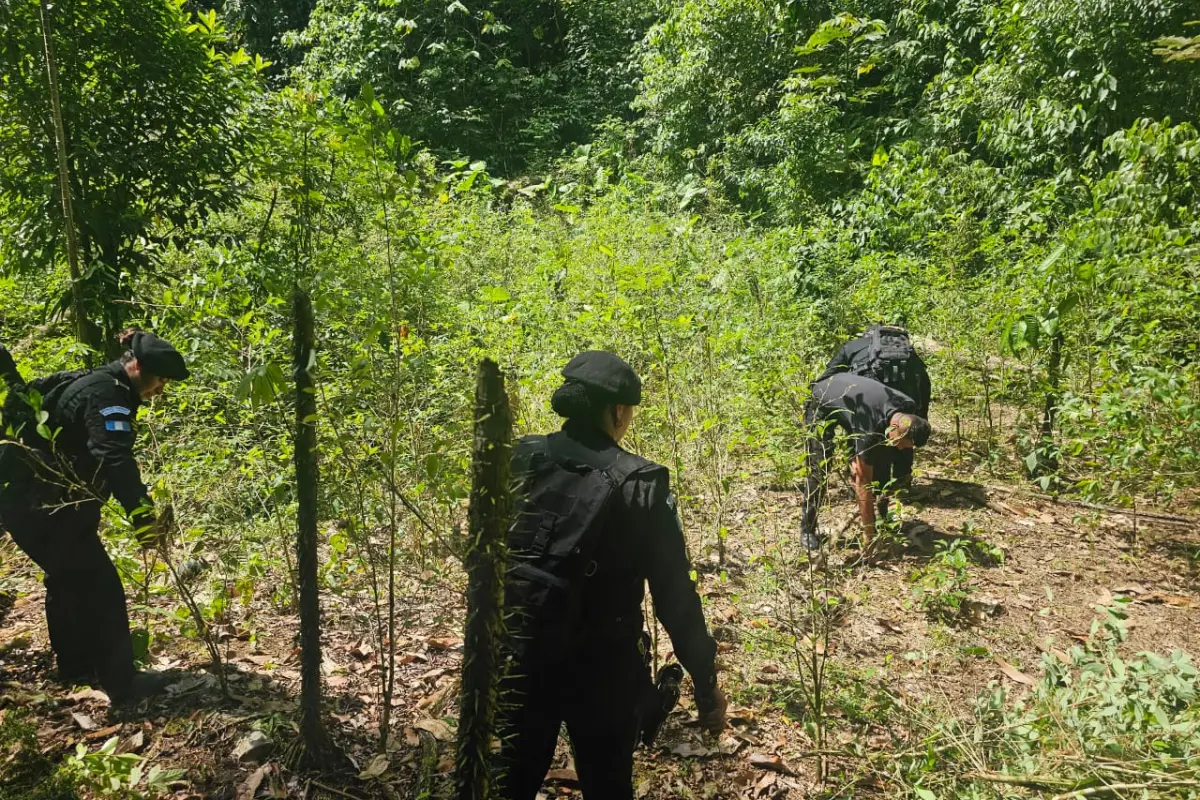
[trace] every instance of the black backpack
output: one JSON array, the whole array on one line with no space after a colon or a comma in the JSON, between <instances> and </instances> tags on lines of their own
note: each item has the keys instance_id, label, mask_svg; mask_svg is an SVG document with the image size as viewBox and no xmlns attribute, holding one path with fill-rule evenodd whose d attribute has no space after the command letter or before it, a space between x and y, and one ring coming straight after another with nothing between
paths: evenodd
<instances>
[{"instance_id":1,"label":"black backpack","mask_svg":"<svg viewBox=\"0 0 1200 800\"><path fill-rule=\"evenodd\" d=\"M11 386L0 412L0 439L6 438L23 441L27 446L45 447L45 439L35 432L38 422L35 406L48 413L52 421L57 403L67 388L78 379L88 374L86 369L59 372L30 381L21 386ZM34 401L34 393L40 397L40 401Z\"/></svg>"},{"instance_id":2,"label":"black backpack","mask_svg":"<svg viewBox=\"0 0 1200 800\"><path fill-rule=\"evenodd\" d=\"M37 407L49 414L48 425L52 430L55 426L54 419L56 406L66 389L89 372L77 370L59 372L21 384L10 383L10 387L0 412L0 483L14 479L32 469L36 469L37 459L26 457L29 450L36 450L47 454L51 448L50 442L37 432L38 422ZM33 399L35 391L41 400Z\"/></svg>"},{"instance_id":3,"label":"black backpack","mask_svg":"<svg viewBox=\"0 0 1200 800\"><path fill-rule=\"evenodd\" d=\"M610 467L601 470L555 450L553 441L547 436L530 436L522 440L514 461L514 475L523 479L517 504L517 518L508 531L509 568L505 580L506 640L513 655L520 657L533 648L541 652L566 654L581 640L579 618L584 586L597 569L593 557L621 485L634 473L651 463L624 451Z\"/></svg>"},{"instance_id":4,"label":"black backpack","mask_svg":"<svg viewBox=\"0 0 1200 800\"><path fill-rule=\"evenodd\" d=\"M917 399L919 394L919 378L914 362L915 352L907 332L903 328L879 325L868 330L863 337L867 339L867 346L857 354L852 367L854 373L868 377Z\"/></svg>"}]
</instances>

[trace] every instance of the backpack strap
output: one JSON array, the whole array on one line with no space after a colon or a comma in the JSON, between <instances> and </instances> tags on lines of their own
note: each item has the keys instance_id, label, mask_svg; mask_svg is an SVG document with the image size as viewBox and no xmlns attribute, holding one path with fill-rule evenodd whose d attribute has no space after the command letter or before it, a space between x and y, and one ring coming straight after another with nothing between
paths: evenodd
<instances>
[{"instance_id":1,"label":"backpack strap","mask_svg":"<svg viewBox=\"0 0 1200 800\"><path fill-rule=\"evenodd\" d=\"M614 483L615 487L619 489L633 474L646 468L656 466L646 459L626 451L622 450L613 464L603 470L606 476Z\"/></svg>"},{"instance_id":2,"label":"backpack strap","mask_svg":"<svg viewBox=\"0 0 1200 800\"><path fill-rule=\"evenodd\" d=\"M616 501L615 495L620 493L623 486L632 475L653 464L640 456L621 450L613 464L601 471L610 485L610 490L600 517L587 536L579 545L580 553L585 565L585 579L595 573L595 563L593 557L601 539L601 533Z\"/></svg>"}]
</instances>

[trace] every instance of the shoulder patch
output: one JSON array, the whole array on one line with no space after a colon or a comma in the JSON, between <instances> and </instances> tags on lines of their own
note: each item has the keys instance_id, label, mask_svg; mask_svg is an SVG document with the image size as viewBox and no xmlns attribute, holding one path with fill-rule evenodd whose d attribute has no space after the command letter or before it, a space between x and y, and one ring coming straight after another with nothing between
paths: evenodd
<instances>
[{"instance_id":1,"label":"shoulder patch","mask_svg":"<svg viewBox=\"0 0 1200 800\"><path fill-rule=\"evenodd\" d=\"M105 429L109 431L130 432L132 431L132 426L129 421L121 420L105 420Z\"/></svg>"},{"instance_id":2,"label":"shoulder patch","mask_svg":"<svg viewBox=\"0 0 1200 800\"><path fill-rule=\"evenodd\" d=\"M123 406L115 405L101 409L100 414L103 416L121 415L130 416L132 412L130 409Z\"/></svg>"}]
</instances>

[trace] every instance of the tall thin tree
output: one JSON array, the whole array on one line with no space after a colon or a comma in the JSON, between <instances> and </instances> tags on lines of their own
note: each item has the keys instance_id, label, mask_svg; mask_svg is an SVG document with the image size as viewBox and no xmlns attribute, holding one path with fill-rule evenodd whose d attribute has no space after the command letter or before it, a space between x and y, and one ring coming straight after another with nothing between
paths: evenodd
<instances>
[{"instance_id":1,"label":"tall thin tree","mask_svg":"<svg viewBox=\"0 0 1200 800\"><path fill-rule=\"evenodd\" d=\"M320 670L321 660L317 538L318 521L317 510L319 472L317 457L316 417L317 409L313 367L315 363L315 339L312 302L307 292L297 284L293 296L294 331L293 360L296 399L295 408L294 458L298 499L296 539L299 595L301 662L301 740L303 752L296 761L316 767L327 764L333 749L324 725L321 708L322 691Z\"/></svg>"},{"instance_id":2,"label":"tall thin tree","mask_svg":"<svg viewBox=\"0 0 1200 800\"><path fill-rule=\"evenodd\" d=\"M81 273L79 263L77 235L72 205L69 162L67 152L65 127L60 103L58 71L54 51L50 20L50 13L46 0L40 0L39 5L42 38L47 74L51 115L55 134L57 169L68 264L71 280L70 291L77 339L96 349L101 345L88 322L81 285Z\"/></svg>"},{"instance_id":3,"label":"tall thin tree","mask_svg":"<svg viewBox=\"0 0 1200 800\"><path fill-rule=\"evenodd\" d=\"M489 795L489 758L491 734L496 707L498 649L502 626L504 539L511 514L509 486L509 462L511 443L511 416L502 373L494 361L485 358L479 365L476 384L472 490L469 511L469 538L465 561L468 574L468 607L464 641L464 658L455 779L457 800L485 800Z\"/></svg>"}]
</instances>

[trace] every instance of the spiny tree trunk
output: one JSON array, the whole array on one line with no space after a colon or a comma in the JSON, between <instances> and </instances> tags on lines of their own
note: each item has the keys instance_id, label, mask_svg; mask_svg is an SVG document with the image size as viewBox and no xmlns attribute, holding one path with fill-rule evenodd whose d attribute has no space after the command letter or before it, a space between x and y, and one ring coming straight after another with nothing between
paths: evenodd
<instances>
[{"instance_id":1,"label":"spiny tree trunk","mask_svg":"<svg viewBox=\"0 0 1200 800\"><path fill-rule=\"evenodd\" d=\"M455 781L457 800L487 800L490 791L489 768L490 739L496 707L497 653L502 627L502 575L504 560L504 539L510 518L509 471L511 420L503 376L495 362L487 358L480 363L476 387L473 462L473 480L469 513L469 539L466 563L468 574L468 612L465 632L461 707L458 734Z\"/></svg>"},{"instance_id":2,"label":"spiny tree trunk","mask_svg":"<svg viewBox=\"0 0 1200 800\"><path fill-rule=\"evenodd\" d=\"M71 302L78 341L98 351L101 345L96 328L90 324L87 317L82 289L78 252L78 244L71 197L69 164L67 156L65 126L62 115L59 91L59 82L50 26L50 12L45 0L40 0L39 7L48 82L50 108L55 135L57 168L68 264L71 280Z\"/></svg>"},{"instance_id":3,"label":"spiny tree trunk","mask_svg":"<svg viewBox=\"0 0 1200 800\"><path fill-rule=\"evenodd\" d=\"M294 325L293 361L296 396L294 455L298 500L297 523L297 554L300 610L300 636L302 665L301 710L301 742L303 751L296 760L305 765L319 768L329 763L332 747L323 723L321 707L322 692L320 671L321 659L319 594L318 590L317 515L318 481L315 384L312 371L315 359L315 340L312 302L306 292L296 287L293 299Z\"/></svg>"}]
</instances>

